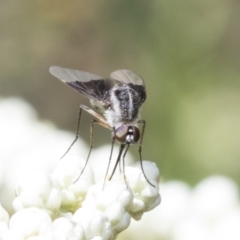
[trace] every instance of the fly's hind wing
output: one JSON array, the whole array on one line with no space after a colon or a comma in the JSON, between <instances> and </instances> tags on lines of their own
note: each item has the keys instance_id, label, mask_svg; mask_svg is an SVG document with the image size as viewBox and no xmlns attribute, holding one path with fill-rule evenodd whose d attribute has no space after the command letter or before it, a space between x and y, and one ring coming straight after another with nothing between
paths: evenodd
<instances>
[{"instance_id":1,"label":"fly's hind wing","mask_svg":"<svg viewBox=\"0 0 240 240\"><path fill-rule=\"evenodd\" d=\"M133 72L129 70L124 69L122 70L117 70L111 73L111 78L116 80L122 84L124 85L125 84L136 91L139 95L142 103L146 100L146 92L145 85L143 80L140 76Z\"/></svg>"}]
</instances>

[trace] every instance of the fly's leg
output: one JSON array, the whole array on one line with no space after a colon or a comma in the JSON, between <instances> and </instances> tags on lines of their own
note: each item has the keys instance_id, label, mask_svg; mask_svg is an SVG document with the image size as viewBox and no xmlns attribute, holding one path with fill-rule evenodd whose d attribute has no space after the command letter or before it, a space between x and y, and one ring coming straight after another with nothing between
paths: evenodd
<instances>
[{"instance_id":1,"label":"fly's leg","mask_svg":"<svg viewBox=\"0 0 240 240\"><path fill-rule=\"evenodd\" d=\"M156 186L152 184L148 179L144 171L142 160L142 145L144 133L146 124L145 120L139 120L138 123L142 124L142 128L140 140L139 146L139 150L140 162L141 168L144 176L147 181L151 186L155 187Z\"/></svg>"},{"instance_id":2,"label":"fly's leg","mask_svg":"<svg viewBox=\"0 0 240 240\"><path fill-rule=\"evenodd\" d=\"M110 180L111 180L116 170L118 164L119 164L121 157L123 151L126 145L127 144L121 144L120 147L118 157L113 170L111 175L109 179Z\"/></svg>"},{"instance_id":3,"label":"fly's leg","mask_svg":"<svg viewBox=\"0 0 240 240\"><path fill-rule=\"evenodd\" d=\"M60 159L62 159L67 154L78 139L79 137L79 132L81 119L82 109L82 105L80 105L78 115L77 122L77 126L76 135L74 140L71 144L67 150Z\"/></svg>"},{"instance_id":4,"label":"fly's leg","mask_svg":"<svg viewBox=\"0 0 240 240\"><path fill-rule=\"evenodd\" d=\"M82 104L81 104L79 108L78 116L77 121L77 126L76 135L74 140L71 144L67 150L60 159L62 159L67 154L78 139L79 137L79 132L81 120L82 110L84 110L90 114L91 115L97 118L98 120L99 125L100 125L106 128L111 129L109 125L102 116L86 106Z\"/></svg>"},{"instance_id":5,"label":"fly's leg","mask_svg":"<svg viewBox=\"0 0 240 240\"><path fill-rule=\"evenodd\" d=\"M83 168L81 172L77 178L78 179L74 180L74 183L80 178L84 171L86 167L91 153L94 145L93 129L93 125L96 124L102 125L100 124L102 123L98 120L94 119L91 121L90 128L90 146L88 155L85 163Z\"/></svg>"},{"instance_id":6,"label":"fly's leg","mask_svg":"<svg viewBox=\"0 0 240 240\"><path fill-rule=\"evenodd\" d=\"M103 189L104 189L105 184L107 177L109 169L111 162L113 150L115 141L115 135L114 137L115 129L114 127L112 130L112 137L111 150L108 164L107 169L104 180Z\"/></svg>"},{"instance_id":7,"label":"fly's leg","mask_svg":"<svg viewBox=\"0 0 240 240\"><path fill-rule=\"evenodd\" d=\"M123 172L124 180L126 184L126 185L128 189L128 184L126 180L125 169L125 157L127 153L130 146L129 144L128 144L126 149L123 155L123 161L122 159L123 163L122 162L123 166Z\"/></svg>"}]
</instances>

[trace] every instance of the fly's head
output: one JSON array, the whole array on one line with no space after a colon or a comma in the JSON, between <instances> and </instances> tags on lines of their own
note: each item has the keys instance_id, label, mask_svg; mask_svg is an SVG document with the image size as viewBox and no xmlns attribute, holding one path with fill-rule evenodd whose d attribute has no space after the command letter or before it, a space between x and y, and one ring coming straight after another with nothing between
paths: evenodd
<instances>
[{"instance_id":1,"label":"fly's head","mask_svg":"<svg viewBox=\"0 0 240 240\"><path fill-rule=\"evenodd\" d=\"M122 125L116 129L115 132L115 137L118 142L122 144L132 144L137 143L140 137L140 133L139 129L135 126L129 125Z\"/></svg>"}]
</instances>

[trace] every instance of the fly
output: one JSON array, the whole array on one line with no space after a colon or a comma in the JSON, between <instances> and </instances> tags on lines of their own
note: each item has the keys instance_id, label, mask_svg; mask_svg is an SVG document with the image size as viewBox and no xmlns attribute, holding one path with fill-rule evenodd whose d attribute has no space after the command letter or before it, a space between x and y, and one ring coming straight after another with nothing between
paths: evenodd
<instances>
[{"instance_id":1,"label":"fly","mask_svg":"<svg viewBox=\"0 0 240 240\"><path fill-rule=\"evenodd\" d=\"M139 152L141 168L144 176L147 181L151 186L155 187L148 179L144 171L142 161L142 145L144 132L146 124L144 120L139 120L139 109L146 99L146 92L144 82L142 78L130 70L118 70L111 73L110 78L103 78L97 75L82 71L74 70L55 66L51 66L49 70L51 74L86 97L89 98L94 110L86 106L81 104L79 108L78 121L76 136L73 142L63 156L63 158L77 140L79 135L79 129L82 110L84 110L96 118L91 122L90 133L90 150L84 167L78 178L81 176L87 164L93 145L93 125L98 124L111 130L112 136L112 140L111 151L105 179L106 180L111 160L114 144L116 139L120 144L120 147L118 156L109 180L113 177L118 164L120 164L121 156L123 156L123 172L124 170L124 158L131 144L139 143ZM142 128L141 135L137 124L142 124ZM125 175L124 173L124 178L126 183Z\"/></svg>"}]
</instances>

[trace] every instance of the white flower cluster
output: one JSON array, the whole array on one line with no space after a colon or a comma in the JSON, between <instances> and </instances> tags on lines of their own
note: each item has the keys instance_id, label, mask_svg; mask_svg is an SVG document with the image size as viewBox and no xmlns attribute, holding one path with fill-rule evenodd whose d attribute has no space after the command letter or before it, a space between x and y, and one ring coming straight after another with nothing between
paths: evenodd
<instances>
[{"instance_id":1,"label":"white flower cluster","mask_svg":"<svg viewBox=\"0 0 240 240\"><path fill-rule=\"evenodd\" d=\"M35 111L26 103L19 99L12 98L0 101L0 142L3 151L0 151L0 182L1 186L0 203L0 240L60 240L115 239L118 234L129 226L132 217L139 219L144 212L148 211L158 205L160 201L159 188L158 190L159 173L156 165L150 162L144 162L144 168L149 179L156 187L151 187L143 176L141 169L135 166L125 168L127 185L122 174L116 173L111 181L103 182L110 150L110 146L95 149L91 155L91 160L82 175L78 178L85 163L78 155L87 156L88 147L80 140L63 159L59 160L60 156L74 137L73 135L56 129L52 125L38 121ZM117 152L113 152L113 159L116 159ZM10 210L13 205L14 213ZM14 184L15 186L15 198L14 195Z\"/></svg>"},{"instance_id":2,"label":"white flower cluster","mask_svg":"<svg viewBox=\"0 0 240 240\"><path fill-rule=\"evenodd\" d=\"M2 240L23 239L50 239L54 240L75 239L115 239L118 234L129 226L131 217L137 215L139 219L142 214L158 205L160 201L160 196L158 190L158 182L159 174L156 165L150 162L144 162L145 168L151 168L156 174L149 178L156 187L152 187L145 179L140 169L136 167L126 167L126 179L129 184L127 186L122 174L117 176L110 181L94 183L94 175L89 165L78 179L80 169L81 169L85 162L76 156L69 155L60 161L58 165L51 175L39 170L33 170L22 175L17 182L16 191L16 197L13 202L15 213L10 219L6 211L2 207L0 210L0 236ZM139 179L141 183L134 182L132 189L130 181L132 178ZM131 173L130 177L127 173Z\"/></svg>"},{"instance_id":3,"label":"white flower cluster","mask_svg":"<svg viewBox=\"0 0 240 240\"><path fill-rule=\"evenodd\" d=\"M240 205L239 188L231 179L221 176L211 176L202 181L193 188L192 188L185 183L180 181L171 181L160 184L162 199L161 205L156 208L156 209L145 214L139 222L132 221L131 226L125 231L119 235L118 239L144 239L153 240L157 239L180 240L240 240Z\"/></svg>"},{"instance_id":4,"label":"white flower cluster","mask_svg":"<svg viewBox=\"0 0 240 240\"><path fill-rule=\"evenodd\" d=\"M39 121L35 112L28 104L19 99L10 98L0 101L0 143L1 147L0 156L0 183L1 187L0 196L0 202L4 208L0 206L0 240L49 239L53 240L98 239L114 239L118 232L122 231L116 239L145 239L152 240L157 239L180 240L240 240L240 209L239 188L231 179L221 176L212 176L202 181L193 188L181 181L169 181L160 185L163 198L161 205L152 211L145 213L140 221L131 221L131 225L124 231L122 230L127 227L131 218L138 220L144 212L150 210L158 204L159 199L157 182L158 176L158 169L151 162L144 162L144 170L149 179L157 188L153 188L147 183L140 170L134 165L125 169L128 183L128 189L121 175L115 174L113 179L105 183L104 191L102 191L110 146L106 146L94 149L91 155L90 163L80 178L73 184L79 175L84 162L78 156L87 156L88 148L80 139L65 158L59 161L62 154L75 135L56 129L53 125ZM113 159L116 159L118 152L113 152ZM15 210L14 215L11 209L12 203ZM14 196L14 187L16 183L16 196ZM125 160L129 160L129 155Z\"/></svg>"}]
</instances>

